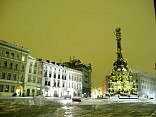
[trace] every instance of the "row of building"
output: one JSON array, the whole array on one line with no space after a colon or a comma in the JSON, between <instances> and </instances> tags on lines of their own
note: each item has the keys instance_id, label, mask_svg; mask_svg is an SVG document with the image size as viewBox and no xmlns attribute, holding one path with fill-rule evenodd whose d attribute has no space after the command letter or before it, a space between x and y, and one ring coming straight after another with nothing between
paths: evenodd
<instances>
[{"instance_id":1,"label":"row of building","mask_svg":"<svg viewBox=\"0 0 156 117\"><path fill-rule=\"evenodd\" d=\"M36 58L30 56L30 50L26 48L17 45L1 40L0 41L0 96L11 96L16 93L18 97L19 96L33 96L40 95L56 97L62 97L66 95L77 96L90 96L91 94L91 74L92 70L91 68L91 64L86 65L86 64L81 63L81 60L71 59L71 57L69 62L59 63L54 62L49 60L44 60Z\"/></svg>"}]
</instances>

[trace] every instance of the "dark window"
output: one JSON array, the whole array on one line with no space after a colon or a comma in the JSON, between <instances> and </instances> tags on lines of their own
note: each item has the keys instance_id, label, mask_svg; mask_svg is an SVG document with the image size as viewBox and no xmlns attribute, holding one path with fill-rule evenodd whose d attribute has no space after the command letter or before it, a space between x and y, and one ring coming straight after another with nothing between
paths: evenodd
<instances>
[{"instance_id":1,"label":"dark window","mask_svg":"<svg viewBox=\"0 0 156 117\"><path fill-rule=\"evenodd\" d=\"M35 63L35 67L37 67L37 63Z\"/></svg>"},{"instance_id":2,"label":"dark window","mask_svg":"<svg viewBox=\"0 0 156 117\"><path fill-rule=\"evenodd\" d=\"M50 79L51 77L51 72L49 75Z\"/></svg>"},{"instance_id":3,"label":"dark window","mask_svg":"<svg viewBox=\"0 0 156 117\"><path fill-rule=\"evenodd\" d=\"M0 85L0 92L3 92L3 85Z\"/></svg>"},{"instance_id":4,"label":"dark window","mask_svg":"<svg viewBox=\"0 0 156 117\"><path fill-rule=\"evenodd\" d=\"M30 66L29 71L30 74L32 72L32 68Z\"/></svg>"},{"instance_id":5,"label":"dark window","mask_svg":"<svg viewBox=\"0 0 156 117\"><path fill-rule=\"evenodd\" d=\"M44 72L44 77L47 77L47 71Z\"/></svg>"},{"instance_id":6,"label":"dark window","mask_svg":"<svg viewBox=\"0 0 156 117\"><path fill-rule=\"evenodd\" d=\"M59 81L57 84L57 87L59 87Z\"/></svg>"},{"instance_id":7,"label":"dark window","mask_svg":"<svg viewBox=\"0 0 156 117\"><path fill-rule=\"evenodd\" d=\"M9 73L8 72L7 80L10 80L11 78L11 74Z\"/></svg>"},{"instance_id":8,"label":"dark window","mask_svg":"<svg viewBox=\"0 0 156 117\"><path fill-rule=\"evenodd\" d=\"M14 70L18 70L18 64L15 64L14 69Z\"/></svg>"},{"instance_id":9,"label":"dark window","mask_svg":"<svg viewBox=\"0 0 156 117\"><path fill-rule=\"evenodd\" d=\"M4 61L4 65L3 68L7 68L7 61Z\"/></svg>"},{"instance_id":10,"label":"dark window","mask_svg":"<svg viewBox=\"0 0 156 117\"><path fill-rule=\"evenodd\" d=\"M60 74L58 74L58 79L60 79Z\"/></svg>"},{"instance_id":11,"label":"dark window","mask_svg":"<svg viewBox=\"0 0 156 117\"><path fill-rule=\"evenodd\" d=\"M36 77L34 75L33 79L33 83L37 82L36 81Z\"/></svg>"},{"instance_id":12,"label":"dark window","mask_svg":"<svg viewBox=\"0 0 156 117\"><path fill-rule=\"evenodd\" d=\"M12 69L13 63L11 61L9 64L9 69Z\"/></svg>"},{"instance_id":13,"label":"dark window","mask_svg":"<svg viewBox=\"0 0 156 117\"><path fill-rule=\"evenodd\" d=\"M64 86L64 82L62 86L63 88Z\"/></svg>"},{"instance_id":14,"label":"dark window","mask_svg":"<svg viewBox=\"0 0 156 117\"><path fill-rule=\"evenodd\" d=\"M13 74L13 79L15 82L16 78L16 74Z\"/></svg>"},{"instance_id":15,"label":"dark window","mask_svg":"<svg viewBox=\"0 0 156 117\"><path fill-rule=\"evenodd\" d=\"M23 82L23 77L24 76L20 75L19 80L21 82Z\"/></svg>"},{"instance_id":16,"label":"dark window","mask_svg":"<svg viewBox=\"0 0 156 117\"><path fill-rule=\"evenodd\" d=\"M56 87L56 82L54 82L54 86Z\"/></svg>"},{"instance_id":17,"label":"dark window","mask_svg":"<svg viewBox=\"0 0 156 117\"><path fill-rule=\"evenodd\" d=\"M36 74L36 70L34 70L34 74Z\"/></svg>"},{"instance_id":18,"label":"dark window","mask_svg":"<svg viewBox=\"0 0 156 117\"><path fill-rule=\"evenodd\" d=\"M14 92L15 86L11 86L11 92Z\"/></svg>"},{"instance_id":19,"label":"dark window","mask_svg":"<svg viewBox=\"0 0 156 117\"><path fill-rule=\"evenodd\" d=\"M24 65L21 65L21 66L20 70L24 72Z\"/></svg>"},{"instance_id":20,"label":"dark window","mask_svg":"<svg viewBox=\"0 0 156 117\"><path fill-rule=\"evenodd\" d=\"M9 52L7 50L5 56L8 57L9 57Z\"/></svg>"},{"instance_id":21,"label":"dark window","mask_svg":"<svg viewBox=\"0 0 156 117\"><path fill-rule=\"evenodd\" d=\"M6 85L6 87L5 92L9 92L9 85Z\"/></svg>"},{"instance_id":22,"label":"dark window","mask_svg":"<svg viewBox=\"0 0 156 117\"><path fill-rule=\"evenodd\" d=\"M19 55L16 55L16 60L20 59L19 58Z\"/></svg>"},{"instance_id":23,"label":"dark window","mask_svg":"<svg viewBox=\"0 0 156 117\"><path fill-rule=\"evenodd\" d=\"M28 77L28 82L31 82L31 76Z\"/></svg>"},{"instance_id":24,"label":"dark window","mask_svg":"<svg viewBox=\"0 0 156 117\"><path fill-rule=\"evenodd\" d=\"M11 58L14 58L14 53L11 53Z\"/></svg>"},{"instance_id":25,"label":"dark window","mask_svg":"<svg viewBox=\"0 0 156 117\"><path fill-rule=\"evenodd\" d=\"M54 73L54 78L56 78L56 73Z\"/></svg>"},{"instance_id":26,"label":"dark window","mask_svg":"<svg viewBox=\"0 0 156 117\"><path fill-rule=\"evenodd\" d=\"M5 79L5 74L6 73L2 72L1 79Z\"/></svg>"},{"instance_id":27,"label":"dark window","mask_svg":"<svg viewBox=\"0 0 156 117\"><path fill-rule=\"evenodd\" d=\"M48 83L48 86L50 86L50 80Z\"/></svg>"},{"instance_id":28,"label":"dark window","mask_svg":"<svg viewBox=\"0 0 156 117\"><path fill-rule=\"evenodd\" d=\"M45 85L47 85L47 81L45 81Z\"/></svg>"}]
</instances>

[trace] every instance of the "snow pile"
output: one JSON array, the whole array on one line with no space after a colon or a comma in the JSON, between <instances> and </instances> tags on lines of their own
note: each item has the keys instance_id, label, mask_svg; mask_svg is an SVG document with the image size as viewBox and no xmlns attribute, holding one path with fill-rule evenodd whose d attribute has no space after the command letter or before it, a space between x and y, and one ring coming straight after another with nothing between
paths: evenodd
<instances>
[{"instance_id":1,"label":"snow pile","mask_svg":"<svg viewBox=\"0 0 156 117\"><path fill-rule=\"evenodd\" d=\"M31 105L29 106L36 105L41 105L39 106L46 105L50 105L48 104L56 105L60 105L60 103L56 101L49 101L45 98L42 96L35 96L37 97L29 98L25 98L15 99L12 103L11 101L11 105Z\"/></svg>"}]
</instances>

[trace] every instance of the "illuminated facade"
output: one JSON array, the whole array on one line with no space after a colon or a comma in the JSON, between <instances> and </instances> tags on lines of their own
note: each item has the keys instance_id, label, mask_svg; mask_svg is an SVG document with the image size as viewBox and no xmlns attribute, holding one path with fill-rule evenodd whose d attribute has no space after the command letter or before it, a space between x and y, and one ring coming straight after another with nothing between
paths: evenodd
<instances>
[{"instance_id":1,"label":"illuminated facade","mask_svg":"<svg viewBox=\"0 0 156 117\"><path fill-rule=\"evenodd\" d=\"M25 81L24 85L25 93L24 91L25 95L26 96L36 96L37 94L37 84L38 70L38 63L36 59L30 56L28 56L27 66L26 71L26 75L25 79L24 83Z\"/></svg>"},{"instance_id":2,"label":"illuminated facade","mask_svg":"<svg viewBox=\"0 0 156 117\"><path fill-rule=\"evenodd\" d=\"M120 28L117 28L116 31L117 50L117 60L114 62L112 71L110 75L106 76L107 92L108 93L113 95L115 94L126 95L135 94L135 95L137 94L137 90L138 86L136 82L135 78L133 78L130 70L129 70L127 61L125 61L122 55L121 42L121 32Z\"/></svg>"},{"instance_id":3,"label":"illuminated facade","mask_svg":"<svg viewBox=\"0 0 156 117\"><path fill-rule=\"evenodd\" d=\"M45 96L60 97L62 97L66 95L71 95L71 97L76 96L82 96L82 72L69 68L66 67L60 64L55 63L48 60L44 61L40 61L40 68L42 69L41 82L41 94Z\"/></svg>"},{"instance_id":4,"label":"illuminated facade","mask_svg":"<svg viewBox=\"0 0 156 117\"><path fill-rule=\"evenodd\" d=\"M144 72L134 69L132 69L132 74L134 79L136 79L136 82L138 86L138 92L139 96L147 97L148 95L148 98L152 98L156 99L156 77L150 75Z\"/></svg>"},{"instance_id":5,"label":"illuminated facade","mask_svg":"<svg viewBox=\"0 0 156 117\"><path fill-rule=\"evenodd\" d=\"M18 46L14 44L6 42L2 40L0 40L0 96L11 96L12 94L16 92L18 96L19 95L23 95L22 94L24 90L24 83L26 72L26 68L28 57L30 52L31 51L27 49L20 46Z\"/></svg>"},{"instance_id":6,"label":"illuminated facade","mask_svg":"<svg viewBox=\"0 0 156 117\"><path fill-rule=\"evenodd\" d=\"M64 62L63 65L67 66L65 67L69 67L69 68L78 70L82 72L82 93L84 97L90 97L91 95L91 75L92 71L91 64L87 64L87 65L80 62L82 61L78 60L76 60L73 56L73 59L71 59L71 57L69 62Z\"/></svg>"}]
</instances>

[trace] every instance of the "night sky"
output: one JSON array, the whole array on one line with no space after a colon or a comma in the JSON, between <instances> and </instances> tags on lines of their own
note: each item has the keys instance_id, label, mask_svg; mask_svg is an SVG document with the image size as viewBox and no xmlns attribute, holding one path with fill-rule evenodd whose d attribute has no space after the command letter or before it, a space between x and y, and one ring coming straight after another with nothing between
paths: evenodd
<instances>
[{"instance_id":1,"label":"night sky","mask_svg":"<svg viewBox=\"0 0 156 117\"><path fill-rule=\"evenodd\" d=\"M104 79L106 75L110 74L113 67L113 62L116 58L116 38L114 32L117 27L121 27L122 35L122 39L121 41L123 53L123 57L128 60L129 67L141 70L146 72L150 74L154 74L154 64L156 60L156 24L155 19L154 0L28 0L0 0L0 39L25 47L30 49L31 55L36 58L48 59L55 62L62 62L69 61L70 56L75 56L75 58L80 59L84 64L91 63L92 65L92 82L93 86L100 86L102 83L102 79Z\"/></svg>"}]
</instances>

